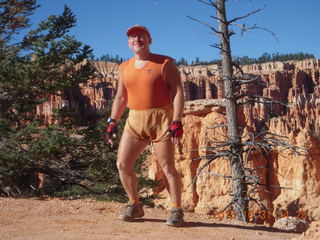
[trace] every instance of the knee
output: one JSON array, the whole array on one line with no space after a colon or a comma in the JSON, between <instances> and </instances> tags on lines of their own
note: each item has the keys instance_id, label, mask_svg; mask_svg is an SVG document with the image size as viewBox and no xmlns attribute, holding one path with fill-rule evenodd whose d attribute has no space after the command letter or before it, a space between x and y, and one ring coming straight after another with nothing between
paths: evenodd
<instances>
[{"instance_id":1,"label":"knee","mask_svg":"<svg viewBox=\"0 0 320 240\"><path fill-rule=\"evenodd\" d=\"M117 161L117 167L119 172L128 172L132 171L133 168L126 163L127 162L121 161Z\"/></svg>"},{"instance_id":2,"label":"knee","mask_svg":"<svg viewBox=\"0 0 320 240\"><path fill-rule=\"evenodd\" d=\"M162 167L162 170L165 175L167 178L174 177L178 174L176 169L174 165L170 166L172 165L166 165Z\"/></svg>"}]
</instances>

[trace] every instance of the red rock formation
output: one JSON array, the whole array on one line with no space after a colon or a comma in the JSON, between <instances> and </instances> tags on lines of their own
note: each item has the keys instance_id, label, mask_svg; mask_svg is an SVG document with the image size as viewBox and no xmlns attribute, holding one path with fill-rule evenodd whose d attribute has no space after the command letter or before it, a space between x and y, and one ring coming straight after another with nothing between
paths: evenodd
<instances>
[{"instance_id":1,"label":"red rock formation","mask_svg":"<svg viewBox=\"0 0 320 240\"><path fill-rule=\"evenodd\" d=\"M264 221L273 222L275 218L281 218L283 212L293 216L298 216L311 219L320 219L319 209L320 195L320 129L320 88L319 84L320 60L307 60L299 62L257 64L243 67L245 72L259 75L262 81L268 83L266 87L259 89L255 84L242 89L242 92L253 94L260 94L273 100L285 101L289 103L289 109L279 104L267 105L259 103L244 106L240 109L239 118L243 126L243 137L245 138L247 133L261 128L260 124L263 119L270 118L268 126L270 132L287 137L287 141L298 146L305 148L305 155L297 155L288 150L278 153L274 152L267 156L255 151L248 160L247 165L254 167L266 165L267 169L262 169L259 173L262 179L262 183L290 188L291 190L269 187L265 188L270 193L260 192L259 195L273 212ZM187 142L194 142L192 149L198 149L197 153L200 157L211 153L203 149L211 145L212 141L220 140L227 134L221 129L209 129L215 124L225 123L225 117L221 108L213 108L209 105L205 107L207 101L203 100L201 104L200 100L187 104L184 121L186 130L182 142L184 157L176 156L179 161L178 166L181 172L186 172L192 159L189 155L191 149L187 147ZM220 175L230 175L229 162L225 159L219 159L210 164L205 173L201 175L194 191L184 189L184 204L194 208L196 212L206 213L213 209L221 209L227 205L230 198L231 187L229 179L216 176ZM184 81L191 81L195 84L199 83L200 90L203 85L200 81L203 75L209 73L198 66L194 70L190 67L182 67L182 71L188 70L189 75L182 73ZM201 124L189 126L191 116L196 118ZM208 77L208 82L215 85L219 76L215 79ZM190 183L190 178L183 177L184 187ZM259 213L259 208L251 206L255 213ZM201 132L199 136L193 134L197 131ZM191 168L188 172L195 172ZM181 163L181 158L186 164ZM199 130L195 130L198 125ZM199 164L203 164L203 159ZM207 91L202 90L198 93Z\"/></svg>"},{"instance_id":2,"label":"red rock formation","mask_svg":"<svg viewBox=\"0 0 320 240\"><path fill-rule=\"evenodd\" d=\"M54 95L46 96L49 101L37 106L36 113L36 117L47 123L56 123L57 121L53 115L53 111L61 108L65 106L75 109L80 109L78 118L89 118L106 107L108 103L114 96L116 92L118 75L118 65L119 64L101 61L96 61L92 63L96 70L95 76L84 83L82 83L75 87L65 90L63 96Z\"/></svg>"},{"instance_id":3,"label":"red rock formation","mask_svg":"<svg viewBox=\"0 0 320 240\"><path fill-rule=\"evenodd\" d=\"M245 73L259 75L259 79L267 85L263 86L251 85L241 87L241 92L254 95L258 95L275 100L288 102L288 108L278 104L271 104L254 103L245 105L239 109L239 120L243 128L243 139L247 138L249 133L260 129L264 119L271 118L266 127L273 133L286 136L288 142L305 148L305 155L297 155L288 150L279 153L273 152L268 155L263 155L259 152L254 152L245 164L249 166L256 167L263 165L268 167L259 172L263 183L291 188L291 190L267 187L268 193L260 192L259 195L274 212L264 221L273 222L273 216L277 218L281 217L280 210L288 211L293 216L300 215L309 219L320 219L320 85L320 60L305 60L298 62L291 61L283 63L277 62L250 65L242 67ZM190 186L191 181L195 175L197 169L205 160L205 155L211 154L207 147L224 138L226 133L224 128L212 128L212 125L225 123L224 109L221 107L223 92L218 65L210 66L186 66L180 67L181 74L184 84L186 99L191 101L186 104L184 122L185 134L176 151L177 166L183 180L183 205L189 209L197 212L208 213L212 208L221 209L226 206L231 198L229 195L231 191L230 179L216 176L230 174L228 159L221 159L213 161L201 176L195 185ZM64 105L85 107L84 115L92 114L105 107L108 101L114 96L118 74L118 65L113 63L94 62L97 72L97 76L76 88L68 90L63 99L53 96L45 103L37 108L37 116L42 118L47 122L54 122L51 111ZM164 178L159 168L153 161L149 176L159 179ZM251 206L257 214L258 208ZM158 202L166 205L167 200ZM262 102L266 100L261 98Z\"/></svg>"}]
</instances>

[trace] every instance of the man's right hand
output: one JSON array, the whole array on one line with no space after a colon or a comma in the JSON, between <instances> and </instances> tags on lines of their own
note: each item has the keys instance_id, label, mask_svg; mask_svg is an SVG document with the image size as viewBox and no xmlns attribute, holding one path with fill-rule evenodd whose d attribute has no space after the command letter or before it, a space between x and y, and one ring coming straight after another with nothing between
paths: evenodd
<instances>
[{"instance_id":1,"label":"man's right hand","mask_svg":"<svg viewBox=\"0 0 320 240\"><path fill-rule=\"evenodd\" d=\"M106 137L109 143L113 146L114 144L114 138L116 138L116 135L118 131L117 124L114 122L110 122L107 128L106 133Z\"/></svg>"}]
</instances>

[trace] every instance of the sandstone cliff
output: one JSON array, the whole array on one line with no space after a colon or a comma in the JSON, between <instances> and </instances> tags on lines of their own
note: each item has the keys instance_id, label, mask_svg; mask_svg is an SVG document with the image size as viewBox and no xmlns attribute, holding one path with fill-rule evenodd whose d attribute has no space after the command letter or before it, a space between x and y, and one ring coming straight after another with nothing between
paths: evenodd
<instances>
[{"instance_id":1,"label":"sandstone cliff","mask_svg":"<svg viewBox=\"0 0 320 240\"><path fill-rule=\"evenodd\" d=\"M243 138L247 137L248 133L266 127L270 132L280 135L286 136L288 141L304 148L307 154L299 156L286 149L280 153L273 152L268 155L255 151L248 160L246 164L253 167L267 166L259 171L262 182L276 187L267 187L258 194L273 211L268 218L260 216L260 222L266 221L272 223L275 218L279 218L286 214L310 219L320 219L320 90L320 60L306 60L298 62L276 62L243 66L244 73L258 75L261 82L266 84L262 86L252 85L241 87L241 92L254 95L261 95L267 98L288 102L288 108L278 104L271 104L255 103L244 105L239 112L239 116L243 129ZM215 124L225 123L224 108L219 106L223 96L223 91L220 79L220 72L217 65L210 66L183 66L179 67L184 85L187 102L184 116L185 135L176 150L177 166L183 181L183 205L191 211L207 213L214 209L222 209L232 199L229 195L231 191L230 179L217 176L230 174L228 159L219 159L213 162L200 177L195 186L189 185L196 173L197 168L204 162L200 158L210 153L206 147L210 146L214 140L224 140L226 133L224 128L210 128ZM86 83L67 91L64 98L51 97L48 102L37 108L37 116L42 118L47 122L54 122L51 111L64 105L83 107L83 116L87 116L101 110L114 95L118 76L118 65L113 63L93 62L97 70L97 75ZM154 158L149 175L159 180L164 178ZM259 215L259 209L253 205L254 214ZM292 190L281 189L275 186L291 187ZM160 200L159 203L166 205L168 200ZM167 197L163 188L158 190ZM265 127L265 119L270 119Z\"/></svg>"},{"instance_id":2,"label":"sandstone cliff","mask_svg":"<svg viewBox=\"0 0 320 240\"><path fill-rule=\"evenodd\" d=\"M94 115L101 110L106 107L108 103L116 93L118 74L118 64L109 62L100 61L90 62L96 70L94 77L86 82L65 91L63 96L53 95L47 97L48 101L41 105L38 105L35 113L37 118L42 119L46 123L56 123L57 121L54 117L53 110L66 106L74 109L78 109L79 118L87 119Z\"/></svg>"},{"instance_id":3,"label":"sandstone cliff","mask_svg":"<svg viewBox=\"0 0 320 240\"><path fill-rule=\"evenodd\" d=\"M319 219L320 188L319 184L320 176L320 159L319 155L320 145L320 133L319 129L320 119L320 87L319 82L320 60L307 60L299 62L257 64L243 67L244 72L259 75L262 81L268 84L263 88L252 85L242 89L243 92L250 94L259 94L270 99L288 102L289 109L278 104L268 105L257 103L243 106L238 114L243 127L243 138L247 133L260 129L262 120L270 118L267 128L273 133L287 137L289 142L305 148L306 152L305 156L298 156L287 150L280 154L272 152L268 157L258 152L252 155L247 164L256 167L266 165L267 169L262 169L259 173L264 184L293 188L290 190L268 187L268 193L260 192L260 197L268 201L270 208L274 210L272 216L279 218L285 213L290 215L304 217L308 215L309 219ZM194 155L202 156L206 154L203 149L211 144L213 139L222 140L226 134L222 129L209 129L216 124L221 124L225 122L225 117L220 107L210 107L212 112L208 113L208 107L203 109L203 104L189 102L186 107L184 122L187 130L182 142L184 156L176 156L180 161L187 162L184 164L178 163L182 176L192 160L188 151L198 149ZM185 187L185 203L194 206L196 212L208 212L213 208L222 209L230 199L229 195L231 191L229 179L216 176L215 173L226 175L230 174L229 164L227 160L221 159L213 162L201 177L192 193L197 196L190 195L190 191ZM200 73L207 74L207 79L215 85L216 79L212 77L214 73L209 73L197 66L194 78L199 78ZM198 126L199 135L194 138L195 127ZM197 142L199 146L188 147L191 142ZM184 177L184 187L191 180ZM197 105L202 107L203 111L195 111ZM190 132L188 126L192 122L192 131ZM188 75L189 79L193 79L193 75ZM271 221L274 220L265 218L262 220ZM196 199L191 204L190 199ZM258 209L253 211L258 214ZM195 172L191 168L190 172Z\"/></svg>"},{"instance_id":4,"label":"sandstone cliff","mask_svg":"<svg viewBox=\"0 0 320 240\"><path fill-rule=\"evenodd\" d=\"M267 98L288 102L288 108L278 104L272 104L254 103L245 105L240 109L238 117L243 127L243 138L249 133L260 129L262 124L266 118L270 119L267 127L271 133L286 136L286 141L306 149L305 155L297 155L288 150L278 153L274 152L267 156L259 152L254 152L248 160L247 165L252 167L267 166L259 172L262 183L275 187L267 187L258 194L273 211L266 216L262 210L253 205L251 207L252 218L258 222L268 222L273 223L275 219L288 215L311 219L320 219L320 184L320 159L319 155L320 147L320 87L319 82L320 60L307 60L299 62L255 64L243 67L244 73L260 75L260 81L266 83L264 87L251 84L241 89L242 93L261 95ZM214 209L223 209L230 200L231 186L231 180L217 175L230 175L229 161L225 159L215 160L200 177L195 186L188 186L196 173L198 166L203 164L205 160L197 160L211 153L205 148L211 145L214 140L224 140L226 135L225 129L217 128L212 129L213 125L226 123L223 107L219 107L219 100L208 100L212 98L219 98L224 95L219 80L219 71L217 66L198 66L196 67L181 67L180 69L186 92L186 96L188 100L203 99L187 102L184 116L185 135L176 151L177 166L183 180L183 196L184 206L202 213L209 213ZM159 176L150 169L151 176ZM286 187L291 189L281 189L277 186ZM167 201L162 200L161 203L167 205Z\"/></svg>"}]
</instances>

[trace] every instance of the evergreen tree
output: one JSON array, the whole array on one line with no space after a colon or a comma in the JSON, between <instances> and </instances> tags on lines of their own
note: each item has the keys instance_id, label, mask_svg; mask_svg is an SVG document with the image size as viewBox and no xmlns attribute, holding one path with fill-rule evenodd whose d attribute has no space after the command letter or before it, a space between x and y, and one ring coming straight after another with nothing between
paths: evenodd
<instances>
[{"instance_id":1,"label":"evergreen tree","mask_svg":"<svg viewBox=\"0 0 320 240\"><path fill-rule=\"evenodd\" d=\"M188 63L186 59L182 57L177 63L178 67L180 65L188 65Z\"/></svg>"},{"instance_id":2,"label":"evergreen tree","mask_svg":"<svg viewBox=\"0 0 320 240\"><path fill-rule=\"evenodd\" d=\"M115 56L117 57L114 57L108 54L106 54L102 55L99 59L99 60L108 62L112 62L120 64L125 61L126 61L126 60L118 55Z\"/></svg>"},{"instance_id":3,"label":"evergreen tree","mask_svg":"<svg viewBox=\"0 0 320 240\"><path fill-rule=\"evenodd\" d=\"M0 21L2 28L0 39L0 124L0 149L1 153L0 160L0 183L10 187L10 184L23 185L32 174L38 171L36 166L39 162L48 160L37 154L40 150L56 157L63 157L55 154L54 149L65 142L63 132L51 132L52 128L44 129L39 128L39 123L34 118L33 112L36 106L44 102L49 94L61 94L63 90L88 79L93 71L89 63L85 64L83 62L91 52L90 46L83 45L72 36L68 35L69 29L75 26L76 18L69 8L66 6L61 16L51 16L46 20L41 22L37 29L29 31L19 43L13 43L13 36L19 34L21 30L29 27L29 17L38 6L34 0L11 0L0 2ZM43 145L32 145L38 140L44 140ZM54 142L59 138L61 142ZM42 134L47 137L41 138Z\"/></svg>"},{"instance_id":4,"label":"evergreen tree","mask_svg":"<svg viewBox=\"0 0 320 240\"><path fill-rule=\"evenodd\" d=\"M80 110L67 105L55 110L55 114L60 124L46 126L38 119L34 119L34 111L36 106L46 101L49 95L58 94L63 97L66 90L90 79L94 70L87 59L93 56L90 47L79 42L72 36L68 35L69 30L76 25L76 17L66 5L63 12L60 16L50 16L39 24L35 30L31 30L17 43L12 42L13 36L20 33L22 29L29 29L29 17L38 6L35 0L12 0L0 2L0 23L3 27L0 31L0 172L0 194L11 196L22 194L35 194L42 193L62 196L88 194L105 194L109 197L113 196L122 198L124 194L117 172L115 149L109 146L104 139L106 122L104 118L110 114L110 106L89 121L77 117ZM33 181L40 173L45 177L43 188L39 189ZM138 160L137 167L141 168L145 155ZM120 132L123 127L124 121L119 123Z\"/></svg>"}]
</instances>

